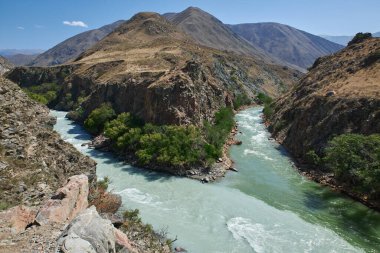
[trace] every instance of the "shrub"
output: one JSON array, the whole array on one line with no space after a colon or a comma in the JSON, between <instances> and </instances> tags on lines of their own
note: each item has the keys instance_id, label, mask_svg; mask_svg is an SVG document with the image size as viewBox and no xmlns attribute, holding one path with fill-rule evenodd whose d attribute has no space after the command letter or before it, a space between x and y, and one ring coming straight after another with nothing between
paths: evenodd
<instances>
[{"instance_id":1,"label":"shrub","mask_svg":"<svg viewBox=\"0 0 380 253\"><path fill-rule=\"evenodd\" d=\"M359 43L369 38L372 38L372 34L370 33L365 33L359 32L361 33L357 33L354 37L348 44L348 46Z\"/></svg>"},{"instance_id":2,"label":"shrub","mask_svg":"<svg viewBox=\"0 0 380 253\"><path fill-rule=\"evenodd\" d=\"M264 115L267 119L271 117L273 113L273 99L269 96L263 93L259 93L257 96L257 100L258 99L260 104L264 105L263 112Z\"/></svg>"},{"instance_id":3,"label":"shrub","mask_svg":"<svg viewBox=\"0 0 380 253\"><path fill-rule=\"evenodd\" d=\"M248 96L246 93L242 93L235 96L233 103L235 111L236 110L240 108L240 107L245 105L249 105L253 102L252 101Z\"/></svg>"},{"instance_id":4,"label":"shrub","mask_svg":"<svg viewBox=\"0 0 380 253\"><path fill-rule=\"evenodd\" d=\"M359 134L344 134L334 138L329 142L324 159L326 166L332 170L336 175L338 180L345 182L351 185L360 192L373 196L379 196L380 192L380 134L375 134L367 136Z\"/></svg>"},{"instance_id":5,"label":"shrub","mask_svg":"<svg viewBox=\"0 0 380 253\"><path fill-rule=\"evenodd\" d=\"M38 102L46 105L53 101L57 98L57 95L61 88L60 86L55 83L41 83L43 84L26 87L25 86L24 90L27 94L30 97L34 100Z\"/></svg>"},{"instance_id":6,"label":"shrub","mask_svg":"<svg viewBox=\"0 0 380 253\"><path fill-rule=\"evenodd\" d=\"M319 165L321 163L321 159L316 153L314 150L309 150L306 154L305 159L306 157L306 162L307 162L313 165Z\"/></svg>"},{"instance_id":7,"label":"shrub","mask_svg":"<svg viewBox=\"0 0 380 253\"><path fill-rule=\"evenodd\" d=\"M366 68L367 67L380 60L380 50L377 51L369 55L368 56L368 57L364 59L363 64Z\"/></svg>"},{"instance_id":8,"label":"shrub","mask_svg":"<svg viewBox=\"0 0 380 253\"><path fill-rule=\"evenodd\" d=\"M102 104L100 107L92 111L84 123L84 126L88 132L89 131L92 134L98 134L102 132L106 123L116 117L116 114L111 105L107 104Z\"/></svg>"}]
</instances>

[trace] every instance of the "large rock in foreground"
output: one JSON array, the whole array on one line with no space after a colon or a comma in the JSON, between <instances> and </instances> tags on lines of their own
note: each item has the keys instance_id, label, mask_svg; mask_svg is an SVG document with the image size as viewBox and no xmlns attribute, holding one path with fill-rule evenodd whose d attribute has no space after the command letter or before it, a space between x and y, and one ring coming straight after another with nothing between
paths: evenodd
<instances>
[{"instance_id":1,"label":"large rock in foreground","mask_svg":"<svg viewBox=\"0 0 380 253\"><path fill-rule=\"evenodd\" d=\"M56 194L49 200L47 202L39 211L36 218L36 222L39 224L45 224L51 222L56 222L60 223L63 222L70 221L80 212L87 208L88 204L88 196L89 190L88 179L86 175L76 175L68 179L68 183L63 187L57 190Z\"/></svg>"},{"instance_id":2,"label":"large rock in foreground","mask_svg":"<svg viewBox=\"0 0 380 253\"><path fill-rule=\"evenodd\" d=\"M120 231L114 228L110 220L104 219L99 215L94 206L92 206L78 215L66 229L58 240L57 252L65 252L69 253L86 252L93 253L91 252L104 253L112 253L116 252L116 245L118 242L120 246L128 247L129 252L135 252L130 243L126 235Z\"/></svg>"}]
</instances>

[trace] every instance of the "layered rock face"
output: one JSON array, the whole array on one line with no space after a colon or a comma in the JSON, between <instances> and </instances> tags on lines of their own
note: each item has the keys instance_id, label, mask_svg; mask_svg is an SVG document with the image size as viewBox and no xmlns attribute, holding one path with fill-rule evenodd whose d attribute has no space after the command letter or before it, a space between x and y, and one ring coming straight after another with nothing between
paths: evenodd
<instances>
[{"instance_id":1,"label":"layered rock face","mask_svg":"<svg viewBox=\"0 0 380 253\"><path fill-rule=\"evenodd\" d=\"M239 56L232 53L204 47L199 45L163 17L155 13L140 13L121 25L97 44L82 54L72 64L59 66L47 73L51 73L58 69L71 69L65 77L58 100L51 107L65 109L73 109L64 101L68 97L75 102L80 98L84 117L103 103L111 103L117 112L131 112L148 122L159 124L184 124L191 123L199 125L205 120L210 120L218 109L227 105L232 105L234 98L240 94L246 94L253 97L255 92L262 91L275 96L287 89L299 78L300 73L287 68L269 64L261 60L250 57ZM22 86L47 82L44 78L36 79L38 71L45 74L46 70L37 68L18 68L6 76Z\"/></svg>"},{"instance_id":2,"label":"layered rock face","mask_svg":"<svg viewBox=\"0 0 380 253\"><path fill-rule=\"evenodd\" d=\"M80 173L87 174L92 180L95 176L95 169L96 165L94 161L78 152L74 147L63 141L57 133L51 129L56 120L50 116L48 108L38 103L33 101L24 93L20 89L17 85L4 78L0 77L0 117L1 121L0 128L0 173L1 177L0 182L0 193L1 205L5 207L18 204L37 205L43 200L47 198L53 193L71 176Z\"/></svg>"},{"instance_id":3,"label":"layered rock face","mask_svg":"<svg viewBox=\"0 0 380 253\"><path fill-rule=\"evenodd\" d=\"M1 56L0 57L0 75L1 75L8 71L14 67L14 65L5 58Z\"/></svg>"},{"instance_id":4,"label":"layered rock face","mask_svg":"<svg viewBox=\"0 0 380 253\"><path fill-rule=\"evenodd\" d=\"M320 155L328 141L337 135L345 133L358 133L367 135L380 132L380 39L374 38L360 43L351 45L336 54L318 59L311 70L292 91L277 100L274 106L274 114L270 118L270 128L277 139L298 159L303 159L308 151L314 150Z\"/></svg>"}]
</instances>

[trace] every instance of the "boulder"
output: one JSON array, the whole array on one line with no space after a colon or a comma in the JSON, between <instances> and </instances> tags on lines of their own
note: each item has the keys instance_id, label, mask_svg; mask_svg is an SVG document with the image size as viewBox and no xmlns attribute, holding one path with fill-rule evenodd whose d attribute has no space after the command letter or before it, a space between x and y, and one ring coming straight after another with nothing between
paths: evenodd
<instances>
[{"instance_id":1,"label":"boulder","mask_svg":"<svg viewBox=\"0 0 380 253\"><path fill-rule=\"evenodd\" d=\"M58 239L56 252L64 252L69 253L86 252L109 253L116 253L115 244L116 238L114 230L115 229L110 221L100 217L94 206L92 206L79 214L68 226ZM78 249L87 249L82 251Z\"/></svg>"},{"instance_id":2,"label":"boulder","mask_svg":"<svg viewBox=\"0 0 380 253\"><path fill-rule=\"evenodd\" d=\"M21 205L19 206L13 207L5 211L1 212L0 213L0 223L2 227L9 227L11 232L11 233L16 234L21 232L25 230L27 226L33 223L36 215L37 211L32 208Z\"/></svg>"},{"instance_id":3,"label":"boulder","mask_svg":"<svg viewBox=\"0 0 380 253\"><path fill-rule=\"evenodd\" d=\"M76 253L79 252L93 253L91 252L104 253L112 253L116 252L115 245L117 244L125 249L126 252L134 253L138 252L133 247L127 235L113 226L110 220L101 217L96 210L95 206L91 206L91 207L81 212L68 226L58 239L56 252Z\"/></svg>"},{"instance_id":4,"label":"boulder","mask_svg":"<svg viewBox=\"0 0 380 253\"><path fill-rule=\"evenodd\" d=\"M38 213L36 217L36 222L41 225L51 222L64 223L62 222L70 221L80 212L87 208L88 204L88 194L89 190L88 179L86 175L77 175L69 178L67 184L61 188L57 190L56 194L42 206Z\"/></svg>"}]
</instances>

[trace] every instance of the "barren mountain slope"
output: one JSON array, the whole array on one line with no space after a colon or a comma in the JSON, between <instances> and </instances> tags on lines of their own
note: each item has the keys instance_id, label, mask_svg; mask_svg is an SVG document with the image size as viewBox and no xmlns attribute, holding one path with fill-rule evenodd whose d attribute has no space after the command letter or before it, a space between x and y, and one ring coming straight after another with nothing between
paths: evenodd
<instances>
[{"instance_id":1,"label":"barren mountain slope","mask_svg":"<svg viewBox=\"0 0 380 253\"><path fill-rule=\"evenodd\" d=\"M113 23L102 27L98 29L95 29L81 33L66 40L62 42L50 49L43 53L39 55L29 63L26 65L35 66L49 66L61 64L66 62L75 58L80 54L95 44L115 29L119 25L125 21L117 21Z\"/></svg>"},{"instance_id":2,"label":"barren mountain slope","mask_svg":"<svg viewBox=\"0 0 380 253\"><path fill-rule=\"evenodd\" d=\"M229 25L232 31L233 31L247 40L257 47L274 56L284 61L298 66L305 69L311 66L315 60L319 57L331 54L343 48L344 47L320 37L308 33L283 24L273 23L255 23L253 24L245 24Z\"/></svg>"}]
</instances>

